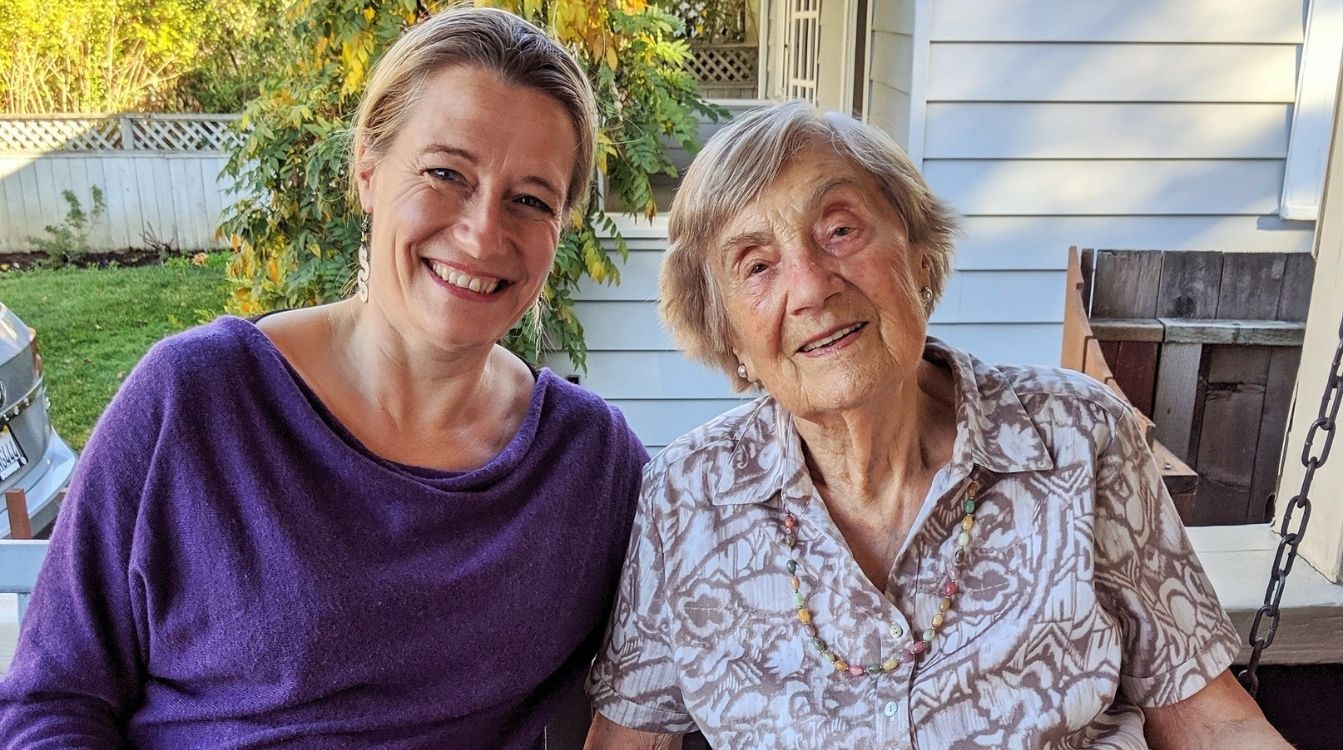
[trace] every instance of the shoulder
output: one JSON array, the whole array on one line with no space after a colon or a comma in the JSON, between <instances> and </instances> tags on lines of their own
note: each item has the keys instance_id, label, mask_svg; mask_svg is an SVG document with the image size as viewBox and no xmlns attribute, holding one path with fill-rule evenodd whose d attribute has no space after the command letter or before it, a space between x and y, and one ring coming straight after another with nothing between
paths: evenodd
<instances>
[{"instance_id":1,"label":"shoulder","mask_svg":"<svg viewBox=\"0 0 1343 750\"><path fill-rule=\"evenodd\" d=\"M647 454L638 437L629 426L623 413L598 395L567 380L548 369L543 369L538 377L540 387L544 389L544 403L540 429L555 439L568 443L593 443L604 444L641 466L647 461Z\"/></svg>"},{"instance_id":2,"label":"shoulder","mask_svg":"<svg viewBox=\"0 0 1343 750\"><path fill-rule=\"evenodd\" d=\"M1128 407L1110 388L1087 375L1076 371L1050 366L1001 364L996 366L1018 397L1024 400L1055 401L1085 405L1115 417L1120 416Z\"/></svg>"},{"instance_id":3,"label":"shoulder","mask_svg":"<svg viewBox=\"0 0 1343 750\"><path fill-rule=\"evenodd\" d=\"M253 328L251 323L237 318L223 317L215 321L168 337L154 344L132 370L107 409L109 418L127 410L156 412L171 411L175 403L183 401L199 403L218 391L218 382L237 377L240 365L253 356L246 339L248 332L244 329L251 328L254 335L262 335Z\"/></svg>"},{"instance_id":4,"label":"shoulder","mask_svg":"<svg viewBox=\"0 0 1343 750\"><path fill-rule=\"evenodd\" d=\"M1002 384L1015 398L1046 444L1057 465L1064 466L1079 462L1090 463L1113 445L1117 437L1138 432L1131 407L1107 386L1080 372L1047 366L1002 364L995 367ZM981 389L987 391L992 389L981 380Z\"/></svg>"},{"instance_id":5,"label":"shoulder","mask_svg":"<svg viewBox=\"0 0 1343 750\"><path fill-rule=\"evenodd\" d=\"M772 401L765 396L752 401L744 403L717 416L681 436L665 447L649 465L650 470L665 470L717 459L726 453L732 453L741 441L749 439L760 432L765 422L769 422L768 428L772 428L772 420L767 412L772 412Z\"/></svg>"},{"instance_id":6,"label":"shoulder","mask_svg":"<svg viewBox=\"0 0 1343 750\"><path fill-rule=\"evenodd\" d=\"M252 323L238 318L224 316L214 321L170 336L153 345L134 370L136 374L164 385L185 380L212 379L228 376L231 367L256 358L255 337L265 337Z\"/></svg>"}]
</instances>

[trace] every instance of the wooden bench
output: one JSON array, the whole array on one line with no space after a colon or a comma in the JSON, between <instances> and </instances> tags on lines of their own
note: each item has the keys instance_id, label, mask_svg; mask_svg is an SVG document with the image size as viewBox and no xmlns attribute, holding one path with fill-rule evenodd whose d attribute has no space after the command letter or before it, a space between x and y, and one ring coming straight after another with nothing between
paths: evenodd
<instances>
[{"instance_id":1,"label":"wooden bench","mask_svg":"<svg viewBox=\"0 0 1343 750\"><path fill-rule=\"evenodd\" d=\"M1069 249L1060 366L1085 373L1108 387L1129 406L1140 425L1145 439L1153 454L1167 489L1183 515L1192 510L1198 486L1198 475L1175 454L1156 440L1156 424L1138 409L1120 387L1105 357L1087 314L1085 280L1078 250L1075 246Z\"/></svg>"}]
</instances>

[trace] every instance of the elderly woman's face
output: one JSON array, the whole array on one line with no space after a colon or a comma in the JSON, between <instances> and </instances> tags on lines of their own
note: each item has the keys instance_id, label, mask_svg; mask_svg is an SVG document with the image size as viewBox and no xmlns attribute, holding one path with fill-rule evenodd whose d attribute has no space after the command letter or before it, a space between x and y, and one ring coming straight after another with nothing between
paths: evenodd
<instances>
[{"instance_id":1,"label":"elderly woman's face","mask_svg":"<svg viewBox=\"0 0 1343 750\"><path fill-rule=\"evenodd\" d=\"M428 78L405 124L388 150L360 172L360 196L364 209L372 215L370 302L380 309L399 334L455 351L487 347L504 335L536 299L552 265L563 224L563 204L575 158L578 138L562 105L541 91L509 84L485 69L458 66L445 69Z\"/></svg>"},{"instance_id":2,"label":"elderly woman's face","mask_svg":"<svg viewBox=\"0 0 1343 750\"><path fill-rule=\"evenodd\" d=\"M798 153L773 183L728 223L719 236L719 256L712 266L720 286L736 353L755 379L793 413L803 417L859 406L874 395L892 392L904 379L913 377L922 352L926 326L917 291L929 281L922 253L909 246L904 223L868 173L826 147L816 146Z\"/></svg>"}]
</instances>

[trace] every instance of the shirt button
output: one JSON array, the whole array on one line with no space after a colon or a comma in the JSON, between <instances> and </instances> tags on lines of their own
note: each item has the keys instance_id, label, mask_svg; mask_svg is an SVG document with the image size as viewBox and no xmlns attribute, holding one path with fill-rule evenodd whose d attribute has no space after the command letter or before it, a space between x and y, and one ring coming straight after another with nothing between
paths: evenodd
<instances>
[{"instance_id":1,"label":"shirt button","mask_svg":"<svg viewBox=\"0 0 1343 750\"><path fill-rule=\"evenodd\" d=\"M897 704L894 702L889 702L883 707L884 714L888 717L894 717L897 711Z\"/></svg>"}]
</instances>

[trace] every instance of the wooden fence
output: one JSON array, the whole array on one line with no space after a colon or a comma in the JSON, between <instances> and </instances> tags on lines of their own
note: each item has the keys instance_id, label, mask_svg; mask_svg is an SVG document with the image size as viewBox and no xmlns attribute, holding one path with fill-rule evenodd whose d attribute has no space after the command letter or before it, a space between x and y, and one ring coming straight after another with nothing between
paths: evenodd
<instances>
[{"instance_id":1,"label":"wooden fence","mask_svg":"<svg viewBox=\"0 0 1343 750\"><path fill-rule=\"evenodd\" d=\"M70 191L86 213L92 209L94 187L102 192L107 210L89 226L90 249L102 251L149 247L152 241L171 243L177 249L217 248L223 244L214 232L224 208L231 203L231 182L221 175L229 149L239 136L231 129L238 115L123 114L0 118L0 252L25 252L33 249L32 238L44 236L46 226L59 224L70 211L63 192Z\"/></svg>"}]
</instances>

